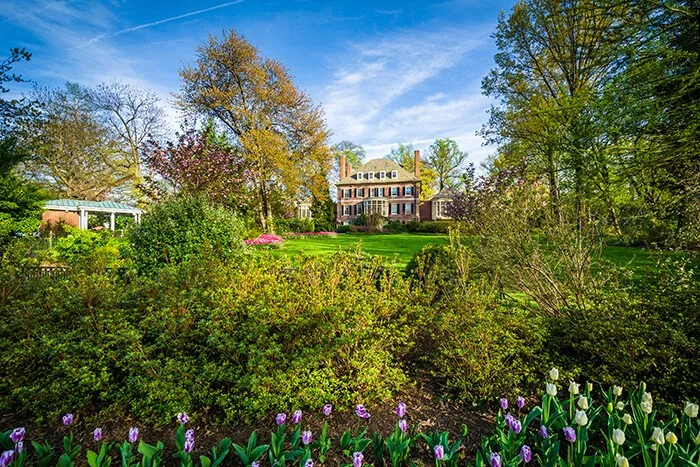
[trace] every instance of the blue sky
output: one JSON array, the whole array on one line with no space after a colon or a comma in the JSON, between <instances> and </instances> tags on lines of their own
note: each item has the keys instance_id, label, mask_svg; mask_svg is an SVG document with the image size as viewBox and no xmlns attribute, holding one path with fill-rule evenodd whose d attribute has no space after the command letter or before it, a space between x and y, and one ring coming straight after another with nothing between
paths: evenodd
<instances>
[{"instance_id":1,"label":"blue sky","mask_svg":"<svg viewBox=\"0 0 700 467\"><path fill-rule=\"evenodd\" d=\"M493 65L494 42L491 36L500 10L509 10L514 1L491 0L399 1L241 0L226 2L215 0L193 2L158 0L150 2L123 0L84 1L6 0L0 1L0 50L23 45L33 53L32 61L16 69L41 85L60 85L66 81L95 84L116 79L153 91L161 95L174 131L180 118L172 106L174 92L179 89L178 69L193 60L195 47L212 34L220 35L224 29L235 28L267 56L282 61L295 77L295 82L323 107L334 142L346 139L365 146L368 158L381 157L399 143L411 143L424 150L434 138L451 137L470 153L470 161L480 163L494 148L484 147L476 132L487 118L488 99L481 95L480 80Z\"/></svg>"}]
</instances>

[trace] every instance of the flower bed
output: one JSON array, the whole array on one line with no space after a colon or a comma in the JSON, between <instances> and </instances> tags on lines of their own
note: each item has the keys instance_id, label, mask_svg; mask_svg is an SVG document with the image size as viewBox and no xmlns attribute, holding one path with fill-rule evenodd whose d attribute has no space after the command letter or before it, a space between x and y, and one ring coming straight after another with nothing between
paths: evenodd
<instances>
[{"instance_id":1,"label":"flower bed","mask_svg":"<svg viewBox=\"0 0 700 467\"><path fill-rule=\"evenodd\" d=\"M700 427L697 404L687 402L679 415L670 411L665 419L653 409L653 398L643 383L635 390L626 394L622 387L597 388L592 384L568 383L568 394L559 399L559 371L552 368L539 405L531 407L525 398L519 397L512 403L504 398L500 399L495 426L491 434L484 437L477 448L473 465L497 467L524 464L580 466L585 465L622 466L697 465L700 455ZM227 438L222 440L206 455L200 455L198 465L207 466L221 464L227 456L236 456L243 465L253 467L290 464L308 467L324 462L360 467L366 464L398 466L412 464L419 459L430 459L438 466L464 465L468 430L465 424L459 433L421 431L416 424L411 424L410 408L400 402L396 408L396 426L390 434L368 433L367 421L373 416L363 404L356 405L354 413L358 421L357 429L330 436L327 418L332 416L333 406L325 404L320 411L326 419L321 426L306 426L301 409L288 416L280 412L275 418L276 427L271 433L267 444L259 443L255 431L244 446L234 444ZM124 441L118 443L103 439L102 429L98 427L93 430L94 445L87 452L87 464L96 467L110 465L112 452L118 453L124 465L162 465L167 458L163 443L152 445L139 441L139 430L131 427ZM0 435L0 446L3 450L0 467L26 465L30 457L40 465L53 465L57 457L50 445L32 442L33 452L31 457L25 447L25 428L17 428ZM175 434L175 457L184 466L195 466L196 430L186 428L190 418L184 412L175 417L179 425ZM78 461L81 451L71 434L65 437L58 465L69 466ZM74 424L75 416L67 413L61 422L68 427Z\"/></svg>"},{"instance_id":2,"label":"flower bed","mask_svg":"<svg viewBox=\"0 0 700 467\"><path fill-rule=\"evenodd\" d=\"M273 234L260 234L257 238L253 239L244 240L244 243L249 246L260 247L280 247L284 240L283 238Z\"/></svg>"}]
</instances>

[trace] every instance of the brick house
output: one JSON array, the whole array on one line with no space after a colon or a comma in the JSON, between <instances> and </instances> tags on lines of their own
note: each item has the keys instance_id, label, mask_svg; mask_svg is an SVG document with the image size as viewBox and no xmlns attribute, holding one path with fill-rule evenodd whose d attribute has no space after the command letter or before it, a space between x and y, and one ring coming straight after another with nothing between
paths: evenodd
<instances>
[{"instance_id":1,"label":"brick house","mask_svg":"<svg viewBox=\"0 0 700 467\"><path fill-rule=\"evenodd\" d=\"M420 151L414 151L415 169L414 173L408 172L395 162L385 158L371 160L354 170L351 164L346 164L345 157L341 154L340 161L340 180L336 185L337 190L336 221L338 225L349 224L363 213L367 215L377 213L390 221L396 221L404 223L420 219L418 210L420 190Z\"/></svg>"}]
</instances>

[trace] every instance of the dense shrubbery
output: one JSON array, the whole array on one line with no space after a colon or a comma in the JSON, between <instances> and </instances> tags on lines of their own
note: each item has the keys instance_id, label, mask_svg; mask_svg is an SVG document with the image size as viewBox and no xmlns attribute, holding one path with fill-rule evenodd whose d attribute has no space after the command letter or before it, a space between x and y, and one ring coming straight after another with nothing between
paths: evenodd
<instances>
[{"instance_id":1,"label":"dense shrubbery","mask_svg":"<svg viewBox=\"0 0 700 467\"><path fill-rule=\"evenodd\" d=\"M121 252L128 243L125 238L115 238L110 231L101 231L81 230L70 227L66 227L67 236L56 239L51 252L52 260L70 265L77 265L81 263L87 263L104 267L119 267L124 265Z\"/></svg>"},{"instance_id":2,"label":"dense shrubbery","mask_svg":"<svg viewBox=\"0 0 700 467\"><path fill-rule=\"evenodd\" d=\"M314 219L301 219L297 218L287 219L282 218L275 221L275 226L278 233L282 234L290 232L300 233L307 232L312 232L316 231L316 227Z\"/></svg>"},{"instance_id":3,"label":"dense shrubbery","mask_svg":"<svg viewBox=\"0 0 700 467\"><path fill-rule=\"evenodd\" d=\"M424 233L428 233L447 234L451 228L455 227L455 223L451 221L413 221L405 224L407 232Z\"/></svg>"},{"instance_id":4,"label":"dense shrubbery","mask_svg":"<svg viewBox=\"0 0 700 467\"><path fill-rule=\"evenodd\" d=\"M151 276L118 276L109 272L73 269L65 279L48 279L25 282L7 293L2 304L4 318L0 326L0 345L4 362L0 376L1 407L37 417L52 416L69 409L91 414L131 412L146 422L160 423L183 409L220 421L256 417L283 406L311 407L318 399L346 406L358 401L375 402L386 398L410 379L400 363L411 347L417 314L407 282L397 273L382 269L377 263L343 255L324 261L308 260L291 269L291 264L258 257L236 267L212 257L175 265L164 266Z\"/></svg>"},{"instance_id":5,"label":"dense shrubbery","mask_svg":"<svg viewBox=\"0 0 700 467\"><path fill-rule=\"evenodd\" d=\"M227 210L210 205L201 197L185 197L172 199L154 206L143 218L142 222L131 231L130 236L131 247L128 253L139 271L148 272L170 264L178 264L199 257L205 249L209 249L212 255L228 261L241 256L244 251L243 242L243 224Z\"/></svg>"}]
</instances>

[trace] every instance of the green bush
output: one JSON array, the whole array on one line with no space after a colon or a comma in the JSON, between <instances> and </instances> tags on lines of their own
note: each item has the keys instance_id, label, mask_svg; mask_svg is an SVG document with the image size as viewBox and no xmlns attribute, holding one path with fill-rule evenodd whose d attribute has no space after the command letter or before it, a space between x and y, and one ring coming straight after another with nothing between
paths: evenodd
<instances>
[{"instance_id":1,"label":"green bush","mask_svg":"<svg viewBox=\"0 0 700 467\"><path fill-rule=\"evenodd\" d=\"M67 236L56 239L53 244L51 255L54 261L71 265L76 265L80 263L87 263L103 267L122 267L124 263L121 252L127 245L126 239L116 238L108 231L99 231L81 230L67 226L65 226Z\"/></svg>"},{"instance_id":2,"label":"green bush","mask_svg":"<svg viewBox=\"0 0 700 467\"><path fill-rule=\"evenodd\" d=\"M312 232L316 231L315 222L313 219L305 219L293 218L291 219L279 219L275 220L275 225L277 232L281 234L290 232L299 233Z\"/></svg>"},{"instance_id":3,"label":"green bush","mask_svg":"<svg viewBox=\"0 0 700 467\"><path fill-rule=\"evenodd\" d=\"M350 225L338 225L336 229L336 232L339 233L349 233L352 226Z\"/></svg>"},{"instance_id":4,"label":"green bush","mask_svg":"<svg viewBox=\"0 0 700 467\"><path fill-rule=\"evenodd\" d=\"M384 225L383 230L389 232L398 233L402 233L407 231L406 225L400 222L395 221L391 221Z\"/></svg>"},{"instance_id":5,"label":"green bush","mask_svg":"<svg viewBox=\"0 0 700 467\"><path fill-rule=\"evenodd\" d=\"M157 205L143 216L142 222L131 230L129 237L130 243L129 255L133 260L137 269L142 272L148 272L164 266L183 263L199 257L207 250L212 254L224 260L232 260L241 256L245 251L242 241L244 228L242 222L224 208L211 206L203 197L185 197L172 199Z\"/></svg>"},{"instance_id":6,"label":"green bush","mask_svg":"<svg viewBox=\"0 0 700 467\"><path fill-rule=\"evenodd\" d=\"M408 232L421 233L432 233L445 234L449 233L450 228L456 225L453 221L413 221L406 224L406 228Z\"/></svg>"}]
</instances>

